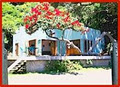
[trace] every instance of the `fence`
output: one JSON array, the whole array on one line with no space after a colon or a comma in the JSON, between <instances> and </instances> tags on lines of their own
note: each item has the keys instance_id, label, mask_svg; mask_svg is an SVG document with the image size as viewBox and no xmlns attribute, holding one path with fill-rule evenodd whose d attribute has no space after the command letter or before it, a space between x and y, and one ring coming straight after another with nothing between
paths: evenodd
<instances>
[{"instance_id":1,"label":"fence","mask_svg":"<svg viewBox=\"0 0 120 87\"><path fill-rule=\"evenodd\" d=\"M3 85L7 85L8 83L8 78L7 65L7 52L5 48L4 47L4 34L2 34L2 83Z\"/></svg>"}]
</instances>

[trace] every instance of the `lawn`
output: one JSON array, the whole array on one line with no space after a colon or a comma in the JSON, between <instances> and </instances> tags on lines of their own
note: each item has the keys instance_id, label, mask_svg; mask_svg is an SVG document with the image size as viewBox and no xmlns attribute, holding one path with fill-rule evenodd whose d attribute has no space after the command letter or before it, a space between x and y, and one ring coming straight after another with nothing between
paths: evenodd
<instances>
[{"instance_id":1,"label":"lawn","mask_svg":"<svg viewBox=\"0 0 120 87\"><path fill-rule=\"evenodd\" d=\"M73 71L72 73L72 71L69 73L50 73L52 74L44 73L34 73L18 74L9 74L8 76L10 86L11 84L14 85L46 85L44 84L49 85L56 85L54 84L59 85L110 85L112 84L111 69L109 68L97 68L93 67L95 68L83 68L82 70L78 71Z\"/></svg>"}]
</instances>

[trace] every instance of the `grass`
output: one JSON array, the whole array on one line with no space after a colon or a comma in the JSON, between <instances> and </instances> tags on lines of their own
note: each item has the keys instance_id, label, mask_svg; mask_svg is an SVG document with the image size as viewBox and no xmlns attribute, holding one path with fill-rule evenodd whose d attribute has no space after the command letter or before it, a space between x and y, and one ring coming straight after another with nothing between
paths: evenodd
<instances>
[{"instance_id":1,"label":"grass","mask_svg":"<svg viewBox=\"0 0 120 87\"><path fill-rule=\"evenodd\" d=\"M80 71L84 71L82 72L87 71L100 70L108 70L112 68L108 67L87 67L89 68L84 68Z\"/></svg>"},{"instance_id":2,"label":"grass","mask_svg":"<svg viewBox=\"0 0 120 87\"><path fill-rule=\"evenodd\" d=\"M112 68L110 67L106 67L108 66L104 67L91 67L83 68L80 70L71 70L71 71L67 73L65 72L59 73L51 71L52 72L34 72L30 73L32 72L20 74L13 74L9 73L8 75L11 76L16 76L14 75L18 76L16 75L22 75L22 76L26 75L39 74L50 74L54 75L61 74L65 74L78 73L82 73L91 71L100 70L108 70Z\"/></svg>"}]
</instances>

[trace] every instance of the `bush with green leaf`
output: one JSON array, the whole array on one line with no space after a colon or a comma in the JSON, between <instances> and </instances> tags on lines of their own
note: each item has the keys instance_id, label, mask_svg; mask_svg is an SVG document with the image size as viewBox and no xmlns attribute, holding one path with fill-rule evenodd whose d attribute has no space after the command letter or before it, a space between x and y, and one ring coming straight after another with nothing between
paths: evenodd
<instances>
[{"instance_id":1,"label":"bush with green leaf","mask_svg":"<svg viewBox=\"0 0 120 87\"><path fill-rule=\"evenodd\" d=\"M44 71L49 72L53 72L57 73L66 72L70 72L74 70L78 70L82 69L82 65L81 65L80 61L76 61L64 60L51 60L53 61L48 61L46 66L46 70Z\"/></svg>"}]
</instances>

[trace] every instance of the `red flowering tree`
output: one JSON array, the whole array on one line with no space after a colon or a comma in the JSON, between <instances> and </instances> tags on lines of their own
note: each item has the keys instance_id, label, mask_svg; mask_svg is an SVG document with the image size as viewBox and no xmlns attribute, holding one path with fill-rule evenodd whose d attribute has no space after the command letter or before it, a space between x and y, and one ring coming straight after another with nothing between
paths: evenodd
<instances>
[{"instance_id":1,"label":"red flowering tree","mask_svg":"<svg viewBox=\"0 0 120 87\"><path fill-rule=\"evenodd\" d=\"M29 14L25 16L24 21L25 26L26 30L27 33L30 34L34 33L38 28L42 28L49 37L54 38L58 40L63 40L70 44L71 46L75 48L80 52L81 52L80 49L68 40L63 38L64 34L64 32L65 30L70 28L74 30L81 31L83 33L89 30L84 28L84 24L79 22L77 18L78 17L73 17L71 13L69 13L67 9L63 7L59 8L54 8L54 7L49 4L51 3L45 2L43 3L39 3L36 7L32 8L30 13ZM48 31L52 30L50 29L59 29L63 31L63 33L61 39L52 36L50 32L49 34Z\"/></svg>"}]
</instances>

